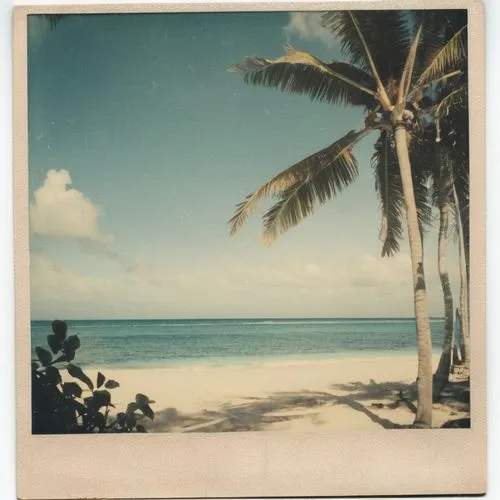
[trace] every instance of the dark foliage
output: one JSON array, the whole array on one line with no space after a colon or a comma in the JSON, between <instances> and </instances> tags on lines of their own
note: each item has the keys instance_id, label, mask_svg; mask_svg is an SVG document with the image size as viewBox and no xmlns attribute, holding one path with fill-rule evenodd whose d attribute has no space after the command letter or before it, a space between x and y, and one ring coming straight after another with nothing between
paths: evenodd
<instances>
[{"instance_id":1,"label":"dark foliage","mask_svg":"<svg viewBox=\"0 0 500 500\"><path fill-rule=\"evenodd\" d=\"M398 253L400 248L400 242L404 236L404 219L406 211L400 172L394 139L384 130L375 144L375 150L372 156L371 163L375 176L375 187L380 199L380 206L383 219L380 232L380 238L383 244L382 257L391 257ZM428 180L435 162L435 154L429 148L429 143L433 147L434 143L429 141L428 132L424 129L421 134L412 136L409 146L410 157L413 168L412 172L414 193L420 230L423 237L432 223L432 214L428 199L429 195Z\"/></svg>"},{"instance_id":2,"label":"dark foliage","mask_svg":"<svg viewBox=\"0 0 500 500\"><path fill-rule=\"evenodd\" d=\"M80 347L80 341L77 335L67 336L67 324L63 321L57 320L52 323L53 335L48 335L47 340L50 350L40 347L35 349L38 359L32 361L32 434L61 434L147 432L141 422L144 417L154 420L154 412L149 405L154 402L142 394L137 394L134 402L129 403L126 412L119 412L114 419L109 417L110 408L114 408L111 399L111 394L107 389L119 388L119 383L114 380L107 380L102 373L98 372L96 384L88 377L80 367L70 361L74 360L76 352ZM83 383L83 388L77 381L63 382L60 371L66 370L70 376Z\"/></svg>"},{"instance_id":3,"label":"dark foliage","mask_svg":"<svg viewBox=\"0 0 500 500\"><path fill-rule=\"evenodd\" d=\"M371 74L369 61L359 35L358 30L362 35L372 55L380 77L385 86L395 77L399 77L403 68L411 42L411 35L408 22L404 15L404 11L392 10L382 10L378 11L335 11L323 13L323 25L332 32L335 36L339 37L343 54L347 57L350 63Z\"/></svg>"}]
</instances>

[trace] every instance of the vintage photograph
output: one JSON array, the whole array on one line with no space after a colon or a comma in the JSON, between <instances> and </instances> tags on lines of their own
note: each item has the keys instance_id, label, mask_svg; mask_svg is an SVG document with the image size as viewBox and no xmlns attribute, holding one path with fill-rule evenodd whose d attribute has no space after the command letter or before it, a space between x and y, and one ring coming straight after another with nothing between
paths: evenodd
<instances>
[{"instance_id":1,"label":"vintage photograph","mask_svg":"<svg viewBox=\"0 0 500 500\"><path fill-rule=\"evenodd\" d=\"M340 10L305 12L206 12L29 14L27 21L27 78L29 210L29 263L31 367L31 434L298 432L328 432L471 427L471 357L476 335L470 319L469 179L479 167L469 155L468 9L441 10Z\"/></svg>"}]
</instances>

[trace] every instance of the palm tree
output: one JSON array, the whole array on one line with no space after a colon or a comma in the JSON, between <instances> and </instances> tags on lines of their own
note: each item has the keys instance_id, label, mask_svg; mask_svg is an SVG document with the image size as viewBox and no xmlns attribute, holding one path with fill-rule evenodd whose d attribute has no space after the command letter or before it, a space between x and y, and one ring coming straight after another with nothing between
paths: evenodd
<instances>
[{"instance_id":1,"label":"palm tree","mask_svg":"<svg viewBox=\"0 0 500 500\"><path fill-rule=\"evenodd\" d=\"M420 427L432 427L432 351L423 259L423 250L412 168L410 162L411 131L415 129L415 116L425 96L441 81L457 76L460 72L454 67L463 56L460 34L439 46L427 42L420 26L417 30L403 11L338 11L325 13L322 17L324 25L339 39L347 62L335 61L327 64L310 54L286 47L286 54L278 59L249 57L243 63L232 66L230 70L243 72L245 81L252 84L273 87L283 91L308 95L311 99L336 104L359 106L366 112L365 125L361 130L351 131L322 150L315 153L278 174L239 204L230 224L232 235L240 228L262 198L277 195L278 201L263 217L264 241L269 243L314 211L315 204L327 202L355 180L358 172L357 163L352 151L356 143L372 132L379 133L382 141L391 141L397 160L411 256L418 353L418 397L417 412L414 425ZM387 203L385 217L389 221L391 204Z\"/></svg>"},{"instance_id":2,"label":"palm tree","mask_svg":"<svg viewBox=\"0 0 500 500\"><path fill-rule=\"evenodd\" d=\"M461 339L463 347L462 358L468 370L470 359L469 336L468 263L468 208L469 186L467 79L467 61L464 57L459 63L462 74L451 81L443 83L437 93L439 97L431 109L437 128L436 140L439 152L437 175L434 182L437 186L441 224L440 229L439 250L440 272L445 300L445 333L442 357L435 375L439 387L448 381L450 362L453 363L453 307L447 275L443 276L441 267L446 259L446 234L449 215L455 215L455 231L459 245L459 255L461 282L460 287L460 315ZM444 11L435 17L444 30L444 38L449 41L457 32L464 32L462 43L466 44L467 16L466 11Z\"/></svg>"},{"instance_id":3,"label":"palm tree","mask_svg":"<svg viewBox=\"0 0 500 500\"><path fill-rule=\"evenodd\" d=\"M441 359L435 374L435 396L439 397L440 392L449 379L450 370L453 364L455 344L453 318L453 301L446 265L450 219L454 217L453 231L458 242L459 252L460 282L460 313L457 317L461 333L461 349L462 359L468 373L470 358L469 307L468 293L469 289L468 264L468 216L469 174L468 154L456 150L468 150L468 146L459 145L455 133L461 122L456 119L456 110L450 110L446 118L451 122L444 128L449 130L445 135L445 139L441 144L441 137L437 136L439 142L434 182L437 193L436 197L440 215L439 246L439 269L444 298L445 310L445 331ZM466 84L461 84L449 92L435 107L440 112L439 107L445 102L450 107L467 109L467 91ZM468 141L468 132L459 140ZM454 101L450 102L449 96L453 96ZM443 118L436 114L438 120ZM467 221L465 225L463 219Z\"/></svg>"},{"instance_id":4,"label":"palm tree","mask_svg":"<svg viewBox=\"0 0 500 500\"><path fill-rule=\"evenodd\" d=\"M460 211L456 210L456 188L458 184L460 193L468 198L468 158L464 151L468 154L467 99L467 59L463 57L456 60L456 66L463 72L453 80L440 82L427 96L432 102L425 111L426 118L423 129L419 136L425 143L420 159L424 158L428 164L422 174L427 176L433 187L433 201L439 212L438 263L439 274L443 291L444 313L444 332L442 352L438 366L434 376L434 400L438 399L442 390L448 381L454 354L454 323L453 300L447 266L447 248L451 215L455 215L455 228L461 228L460 219ZM425 21L425 28L423 34L430 42L439 45L448 42L460 33L458 40L462 47L457 47L458 52L465 54L467 19L467 12L462 10L455 11L444 10L440 11L426 11L424 20L422 11L413 14L415 21ZM468 289L467 280L462 278L461 294L462 302ZM416 161L411 164L419 169L423 166Z\"/></svg>"},{"instance_id":5,"label":"palm tree","mask_svg":"<svg viewBox=\"0 0 500 500\"><path fill-rule=\"evenodd\" d=\"M453 207L452 193L453 189L453 181L452 168L448 157L443 150L437 153L437 167L434 181L437 193L437 204L439 211L438 261L439 274L443 293L444 307L444 332L442 352L434 377L433 399L437 402L443 389L449 380L449 376L453 361L454 331L454 313L453 298L447 266L447 247L449 232L450 215Z\"/></svg>"},{"instance_id":6,"label":"palm tree","mask_svg":"<svg viewBox=\"0 0 500 500\"><path fill-rule=\"evenodd\" d=\"M467 87L465 83L450 91L449 95L453 97L454 102L449 104L450 109L444 125L447 153L451 167L450 173L452 177L451 189L452 207L452 213L454 217L454 232L458 243L460 275L460 293L459 304L462 360L467 373L470 365L469 275L469 170L468 147L467 98Z\"/></svg>"},{"instance_id":7,"label":"palm tree","mask_svg":"<svg viewBox=\"0 0 500 500\"><path fill-rule=\"evenodd\" d=\"M459 251L460 275L460 313L462 352L462 358L468 371L470 363L470 327L469 286L470 279L469 266L469 151L468 134L467 87L466 82L450 92L450 99L454 99L453 107L450 103L450 111L444 122L450 157L453 162L453 193L455 224L455 231L457 236Z\"/></svg>"},{"instance_id":8,"label":"palm tree","mask_svg":"<svg viewBox=\"0 0 500 500\"><path fill-rule=\"evenodd\" d=\"M464 240L459 211L456 208L457 191L455 184L459 184L459 192L468 194L468 160L463 154L457 160L457 155L452 156L452 151L457 148L455 134L448 130L448 124L453 124L453 130L460 126L460 120L455 120L456 107L467 109L465 87L460 83L445 91L437 93L440 100L429 109L428 116L437 120L428 122L420 132L412 138L410 153L421 233L432 222L431 209L426 200L428 183L432 188L431 198L439 212L438 267L443 294L444 310L444 330L442 350L438 366L434 375L433 400L437 402L443 389L448 382L453 363L455 339L453 298L447 266L447 250L451 224L459 241ZM375 145L372 163L376 172L376 187L381 200L383 217L381 235L383 243L382 256L391 256L400 250L398 242L402 234L401 186L396 156L390 147L388 152L384 133ZM444 119L446 136L443 141L436 133L441 134L439 122ZM462 280L461 290L468 289L466 278ZM447 116L442 116L443 105L447 106ZM385 220L384 213L389 213L391 219ZM450 93L458 96L451 102ZM466 350L469 352L467 337L465 337ZM461 182L457 183L455 179L458 175ZM458 87L460 94L454 92ZM391 201L386 209L387 200ZM465 133L465 142L469 134ZM466 254L461 249L461 256Z\"/></svg>"}]
</instances>

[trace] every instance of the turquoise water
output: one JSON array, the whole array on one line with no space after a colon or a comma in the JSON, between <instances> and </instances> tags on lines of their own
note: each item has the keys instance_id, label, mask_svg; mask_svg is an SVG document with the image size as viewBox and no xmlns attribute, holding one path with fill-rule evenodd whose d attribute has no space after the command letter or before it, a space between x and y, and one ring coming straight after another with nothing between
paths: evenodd
<instances>
[{"instance_id":1,"label":"turquoise water","mask_svg":"<svg viewBox=\"0 0 500 500\"><path fill-rule=\"evenodd\" d=\"M86 367L164 367L190 365L218 365L256 363L286 360L299 360L388 356L412 354L416 353L416 328L414 319L345 319L236 319L132 320L68 320L69 334L78 334L82 343L75 361ZM31 326L33 351L39 345L46 347L46 336L51 333L50 321L33 321ZM443 334L443 320L433 318L431 322L434 350L439 353Z\"/></svg>"}]
</instances>

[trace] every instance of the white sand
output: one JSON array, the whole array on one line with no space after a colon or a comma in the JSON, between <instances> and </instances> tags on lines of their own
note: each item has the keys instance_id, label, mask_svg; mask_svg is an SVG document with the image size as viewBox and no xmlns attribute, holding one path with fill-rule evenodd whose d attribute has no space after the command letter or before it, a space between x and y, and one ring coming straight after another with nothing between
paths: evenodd
<instances>
[{"instance_id":1,"label":"white sand","mask_svg":"<svg viewBox=\"0 0 500 500\"><path fill-rule=\"evenodd\" d=\"M146 424L151 431L177 431L190 432L220 430L288 430L390 428L394 424L408 425L414 421L414 414L404 403L393 409L386 406L395 402L399 387L405 389L416 379L417 367L416 357L369 358L299 362L223 367L192 367L153 369L101 369L107 379L116 379L121 387L110 391L117 411L124 411L128 402L133 401L136 393L145 393L156 402L151 405L156 414L155 422ZM466 411L457 411L455 415L441 405L435 405L434 425L439 426L447 420L465 415ZM95 381L98 370L86 370L87 374Z\"/></svg>"}]
</instances>

